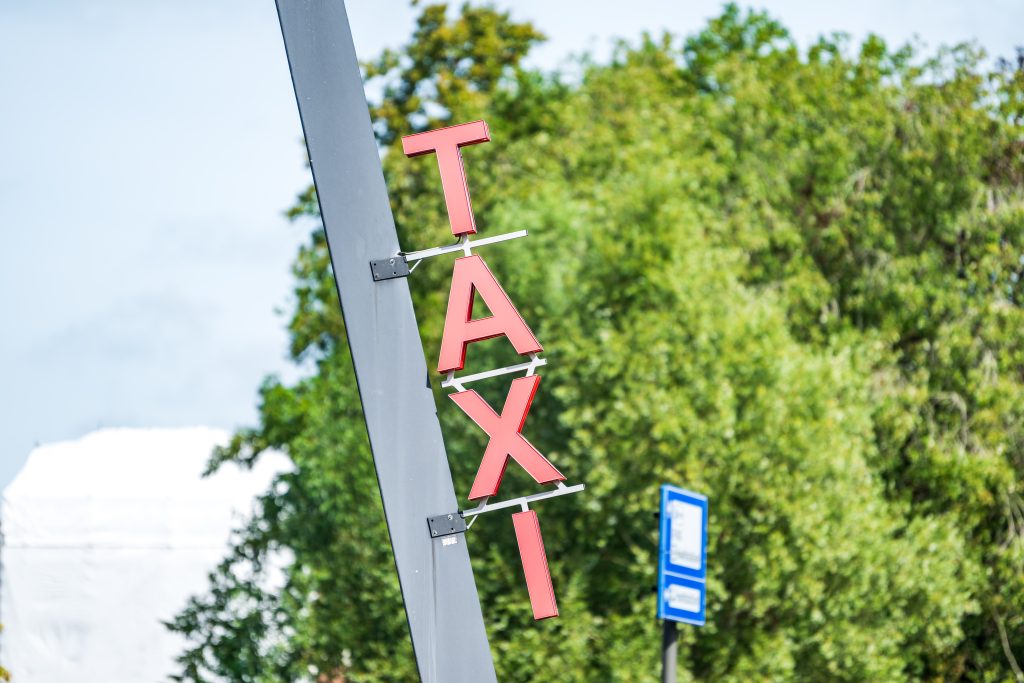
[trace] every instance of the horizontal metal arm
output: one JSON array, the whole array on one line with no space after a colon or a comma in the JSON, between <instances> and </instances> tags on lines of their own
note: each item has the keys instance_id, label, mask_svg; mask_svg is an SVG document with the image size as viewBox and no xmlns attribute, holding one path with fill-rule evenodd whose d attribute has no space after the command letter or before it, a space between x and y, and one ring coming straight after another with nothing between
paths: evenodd
<instances>
[{"instance_id":1,"label":"horizontal metal arm","mask_svg":"<svg viewBox=\"0 0 1024 683\"><path fill-rule=\"evenodd\" d=\"M520 506L525 510L530 503L545 499L576 493L585 490L585 484L579 484L572 486L565 486L562 482L558 482L558 487L554 490L520 497L496 503L484 503L473 509L461 511L461 515L465 518L505 508Z\"/></svg>"},{"instance_id":2,"label":"horizontal metal arm","mask_svg":"<svg viewBox=\"0 0 1024 683\"><path fill-rule=\"evenodd\" d=\"M450 372L448 378L442 381L441 386L444 388L454 387L460 392L465 390L462 385L497 376L514 373L526 370L529 375L533 374L531 370L548 364L546 359L536 357L533 353L534 358L530 361L519 364L459 377L454 376L454 372Z\"/></svg>"},{"instance_id":3,"label":"horizontal metal arm","mask_svg":"<svg viewBox=\"0 0 1024 683\"><path fill-rule=\"evenodd\" d=\"M454 244L401 254L407 262L412 262L449 253L462 251L468 255L471 248L510 240L528 236L528 230L521 230L515 232L473 240L465 237Z\"/></svg>"}]
</instances>

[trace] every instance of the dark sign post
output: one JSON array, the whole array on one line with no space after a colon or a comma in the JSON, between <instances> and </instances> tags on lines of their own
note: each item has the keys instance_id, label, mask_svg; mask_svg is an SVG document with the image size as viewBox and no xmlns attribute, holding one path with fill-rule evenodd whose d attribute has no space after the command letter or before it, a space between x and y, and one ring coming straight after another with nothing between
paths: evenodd
<instances>
[{"instance_id":1,"label":"dark sign post","mask_svg":"<svg viewBox=\"0 0 1024 683\"><path fill-rule=\"evenodd\" d=\"M332 262L411 635L421 681L429 683L485 683L497 681L463 533L432 537L426 519L458 508L431 389L407 280L372 275L370 262L400 251L343 0L277 0L278 12Z\"/></svg>"},{"instance_id":2,"label":"dark sign post","mask_svg":"<svg viewBox=\"0 0 1024 683\"><path fill-rule=\"evenodd\" d=\"M666 484L661 487L659 561L658 572L658 618L663 620L662 683L676 682L677 637L677 622L695 625L705 625L705 586L707 570L707 546L708 500L706 496Z\"/></svg>"}]
</instances>

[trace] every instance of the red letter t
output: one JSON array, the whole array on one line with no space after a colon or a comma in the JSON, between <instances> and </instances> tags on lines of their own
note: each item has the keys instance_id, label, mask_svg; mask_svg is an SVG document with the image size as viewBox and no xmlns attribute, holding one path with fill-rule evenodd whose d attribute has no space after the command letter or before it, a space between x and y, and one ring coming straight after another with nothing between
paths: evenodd
<instances>
[{"instance_id":1,"label":"red letter t","mask_svg":"<svg viewBox=\"0 0 1024 683\"><path fill-rule=\"evenodd\" d=\"M438 129L403 137L402 142L404 152L408 158L434 152L437 156L444 196L453 234L457 237L468 234L475 234L476 230L460 148L464 146L486 142L490 140L486 123L482 120Z\"/></svg>"}]
</instances>

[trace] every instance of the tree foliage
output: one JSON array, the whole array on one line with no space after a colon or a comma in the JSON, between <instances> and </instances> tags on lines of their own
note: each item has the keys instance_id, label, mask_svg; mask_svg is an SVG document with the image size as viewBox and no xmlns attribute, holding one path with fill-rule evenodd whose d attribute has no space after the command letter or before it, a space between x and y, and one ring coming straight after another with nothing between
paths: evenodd
<instances>
[{"instance_id":1,"label":"tree foliage","mask_svg":"<svg viewBox=\"0 0 1024 683\"><path fill-rule=\"evenodd\" d=\"M408 250L450 240L436 165L400 155L401 134L486 117L494 141L464 150L478 225L487 234L529 227L532 237L489 250L487 260L546 348L549 364L526 433L562 471L589 484L586 493L546 502L540 512L562 617L533 624L508 519L481 519L467 535L501 681L651 681L658 669L659 625L654 618L657 487L668 480L710 494L708 626L683 632L680 680L1024 681L1016 657L1024 657L1024 310L1024 70L1019 62L992 66L969 44L926 56L871 36L859 46L833 35L800 51L784 27L767 15L728 6L697 35L624 42L606 65L583 61L577 80L527 69L522 61L541 33L490 7L425 6L411 43L366 67L385 93L371 108L401 241ZM209 594L195 598L171 626L188 637L180 681L408 681L416 677L323 234L316 222L297 258L291 353L316 371L291 386L270 377L262 387L260 425L240 432L213 460L250 462L270 447L288 452L296 469L278 479L212 579ZM410 280L428 359L438 348L451 265L436 259L417 269ZM485 438L438 390L437 400L458 492L468 491ZM469 367L492 368L513 358L507 344L496 339L470 348ZM315 191L308 190L292 214L316 219ZM506 493L534 488L511 468ZM499 379L481 391L495 404L508 386Z\"/></svg>"},{"instance_id":2,"label":"tree foliage","mask_svg":"<svg viewBox=\"0 0 1024 683\"><path fill-rule=\"evenodd\" d=\"M11 677L10 673L2 666L0 666L0 681L10 681ZM0 624L0 631L4 630L2 624Z\"/></svg>"}]
</instances>

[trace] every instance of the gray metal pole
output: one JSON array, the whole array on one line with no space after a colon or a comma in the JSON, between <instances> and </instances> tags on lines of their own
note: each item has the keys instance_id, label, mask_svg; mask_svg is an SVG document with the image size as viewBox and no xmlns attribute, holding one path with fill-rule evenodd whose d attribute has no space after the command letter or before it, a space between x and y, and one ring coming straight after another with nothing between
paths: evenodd
<instances>
[{"instance_id":1,"label":"gray metal pole","mask_svg":"<svg viewBox=\"0 0 1024 683\"><path fill-rule=\"evenodd\" d=\"M399 246L343 0L276 0L278 11L336 281L419 673L425 683L497 683L464 535L431 538L426 517L454 511L458 507L432 394L425 381L428 375L407 281L402 278L373 282L369 261L397 254Z\"/></svg>"},{"instance_id":2,"label":"gray metal pole","mask_svg":"<svg viewBox=\"0 0 1024 683\"><path fill-rule=\"evenodd\" d=\"M663 623L662 664L662 683L676 683L677 654L678 646L678 634L676 621L665 619Z\"/></svg>"}]
</instances>

